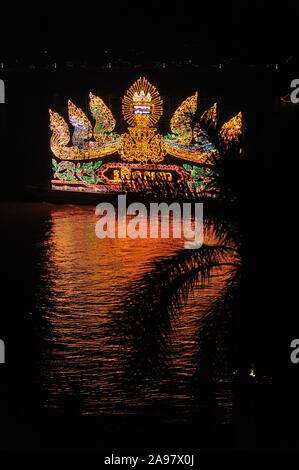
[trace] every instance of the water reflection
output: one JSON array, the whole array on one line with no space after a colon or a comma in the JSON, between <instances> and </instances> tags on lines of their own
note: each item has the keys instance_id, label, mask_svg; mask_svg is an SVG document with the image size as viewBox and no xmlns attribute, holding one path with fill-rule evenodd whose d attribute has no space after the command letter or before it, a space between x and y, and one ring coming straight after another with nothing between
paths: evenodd
<instances>
[{"instance_id":1,"label":"water reflection","mask_svg":"<svg viewBox=\"0 0 299 470\"><path fill-rule=\"evenodd\" d=\"M42 242L41 277L36 293L36 310L40 312L44 321L42 333L45 343L40 361L41 383L43 401L41 405L49 410L92 415L103 414L128 414L136 411L166 413L170 416L185 416L193 412L198 405L198 399L190 385L196 371L196 360L198 345L198 334L203 316L210 305L222 292L227 274L226 269L215 269L205 286L194 285L191 295L177 306L176 314L168 315L163 306L163 296L161 305L149 317L145 311L139 311L137 307L153 301L149 278L155 274L154 263L172 258L183 249L184 239L98 239L95 234L95 224L97 220L93 207L80 207L63 206L51 208L51 229ZM231 400L229 388L222 387L218 393L219 403L230 409ZM205 243L218 243L211 228L205 233ZM227 412L222 418L227 419Z\"/></svg>"}]
</instances>

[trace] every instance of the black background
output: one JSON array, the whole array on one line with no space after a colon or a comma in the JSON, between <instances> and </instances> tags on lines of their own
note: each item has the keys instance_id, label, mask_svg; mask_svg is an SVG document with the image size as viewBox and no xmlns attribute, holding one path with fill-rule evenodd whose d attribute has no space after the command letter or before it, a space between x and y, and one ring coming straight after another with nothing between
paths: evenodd
<instances>
[{"instance_id":1,"label":"black background","mask_svg":"<svg viewBox=\"0 0 299 470\"><path fill-rule=\"evenodd\" d=\"M249 154L253 164L247 180L247 201L264 207L266 224L261 236L272 257L266 272L273 280L273 292L267 303L276 324L276 338L273 353L277 355L277 378L272 399L278 413L269 420L264 442L260 435L260 446L274 447L298 447L299 441L297 434L299 366L291 365L289 358L289 344L292 339L299 337L296 272L298 243L295 226L298 211L295 200L298 185L297 159L298 112L283 112L278 105L280 96L287 93L292 79L299 78L298 53L298 11L291 2L239 2L219 3L214 2L176 3L166 6L156 2L140 4L136 7L117 4L101 5L68 3L65 7L51 3L32 6L14 6L2 10L0 60L5 65L0 74L6 84L7 103L0 106L1 120L1 191L3 199L23 198L26 184L46 183L50 174L48 114L49 105L59 112L66 112L66 99L70 98L84 109L84 97L90 89L102 95L115 93L116 102L136 77L145 74L157 85L163 96L172 96L179 101L195 89L203 90L203 96L207 101L222 95L224 114L240 110L245 111ZM111 62L111 69L102 69ZM50 68L57 63L57 69Z\"/></svg>"}]
</instances>

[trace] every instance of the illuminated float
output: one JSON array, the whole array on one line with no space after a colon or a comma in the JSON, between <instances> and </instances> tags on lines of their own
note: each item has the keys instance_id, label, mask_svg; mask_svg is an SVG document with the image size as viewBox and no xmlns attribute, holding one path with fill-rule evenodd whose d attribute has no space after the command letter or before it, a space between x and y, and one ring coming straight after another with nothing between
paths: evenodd
<instances>
[{"instance_id":1,"label":"illuminated float","mask_svg":"<svg viewBox=\"0 0 299 470\"><path fill-rule=\"evenodd\" d=\"M68 116L72 129L72 145L70 145L71 136L69 127L64 118L50 109L50 126L52 133L50 146L53 154L53 170L52 189L91 192L97 193L101 192L127 190L138 190L140 181L145 186L151 182L165 181L170 183L177 182L184 182L199 191L213 190L213 169L211 165L211 157L217 155L218 151L205 129L210 128L218 129L218 112L216 103L208 109L195 121L194 117L197 113L198 97L197 93L189 97L178 107L170 121L170 133L165 136L159 134L156 125L163 113L163 102L157 89L145 78L141 77L129 88L122 101L122 113L128 125L127 131L121 135L115 132L116 122L110 110L100 97L90 93L90 112L94 121L93 126L85 113L72 102L68 101ZM218 132L219 139L227 146L232 142L239 142L242 134L242 115L239 113L223 125Z\"/></svg>"}]
</instances>

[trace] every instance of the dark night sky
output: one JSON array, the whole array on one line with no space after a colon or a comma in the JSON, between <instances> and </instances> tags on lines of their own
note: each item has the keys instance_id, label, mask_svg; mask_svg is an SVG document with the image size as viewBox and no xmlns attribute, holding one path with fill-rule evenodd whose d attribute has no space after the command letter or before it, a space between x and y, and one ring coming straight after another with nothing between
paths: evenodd
<instances>
[{"instance_id":1,"label":"dark night sky","mask_svg":"<svg viewBox=\"0 0 299 470\"><path fill-rule=\"evenodd\" d=\"M16 12L14 6L6 15L6 28L1 29L1 42L0 57L36 59L46 49L50 57L56 59L101 58L107 48L115 56L129 57L136 52L143 52L150 58L188 58L188 53L191 58L214 60L220 57L235 57L258 61L262 59L275 61L282 57L296 53L297 8L284 2L279 5L268 2L253 1L249 2L201 2L173 4L166 8L164 2L152 2L135 8L116 2L99 3L97 7L87 2L80 8L79 4L70 4L62 11L52 3L42 3L38 6L23 6Z\"/></svg>"},{"instance_id":2,"label":"dark night sky","mask_svg":"<svg viewBox=\"0 0 299 470\"><path fill-rule=\"evenodd\" d=\"M189 2L175 3L165 9L165 3L151 1L137 9L115 2L98 3L97 7L87 2L80 5L72 3L62 11L53 2L32 7L24 5L16 9L14 5L6 15L5 28L1 29L0 61L16 64L16 59L27 68L28 64L52 65L57 62L57 74L32 75L24 76L27 82L23 85L27 91L22 100L27 100L23 107L28 109L33 100L43 117L44 121L36 124L40 126L40 142L36 142L36 161L40 162L40 146L45 145L45 161L48 161L48 108L54 95L65 92L65 98L72 96L82 99L87 89L95 89L118 90L132 79L120 74L117 61L121 59L130 66L140 65L150 69L154 61L191 60L196 64L213 65L230 60L237 65L234 71L216 75L213 68L207 72L213 80L204 78L201 69L192 69L201 82L196 85L206 90L211 88L220 96L227 95L223 99L231 106L247 106L252 103L257 107L265 98L265 90L276 89L277 83L268 83L273 77L268 77L272 69L265 67L262 79L258 68L238 68L239 63L258 64L278 63L297 53L297 10L286 2L280 5L269 2L253 1L207 2L196 2L196 8ZM82 78L80 66L76 74L68 75L68 67L59 66L68 61L86 61L90 68L90 80L87 85L87 74ZM101 86L97 74L93 75L93 65L106 64L115 61L116 67L105 83L105 73L101 73ZM179 75L177 70L172 96L176 96L177 90L182 89L188 79L183 66ZM20 77L12 73L10 77L10 89L18 88ZM171 92L160 74L159 82L165 94ZM281 87L286 94L290 81L287 77ZM15 107L11 104L10 119L15 119ZM265 168L268 164L269 153L265 157ZM18 96L13 98L19 107ZM153 67L151 76L156 73ZM64 102L61 95L59 103ZM169 74L165 80L169 83Z\"/></svg>"}]
</instances>

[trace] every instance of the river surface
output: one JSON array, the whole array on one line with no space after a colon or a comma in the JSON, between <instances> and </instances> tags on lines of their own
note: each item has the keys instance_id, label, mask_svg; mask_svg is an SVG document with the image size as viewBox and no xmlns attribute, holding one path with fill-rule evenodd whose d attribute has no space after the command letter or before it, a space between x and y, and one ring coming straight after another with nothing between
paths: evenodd
<instances>
[{"instance_id":1,"label":"river surface","mask_svg":"<svg viewBox=\"0 0 299 470\"><path fill-rule=\"evenodd\" d=\"M97 219L94 206L60 206L48 204L11 203L2 206L2 220L4 228L7 290L15 318L7 310L4 330L7 338L7 357L13 367L9 379L12 392L7 393L8 406L16 399L15 384L22 390L22 405L24 409L34 408L36 412L53 412L81 415L133 415L139 413L157 413L169 420L183 420L194 413L199 405L190 385L196 369L197 340L202 319L211 303L217 299L224 286L226 271L215 270L204 286L196 286L174 315L161 325L164 332L160 351L146 349L151 342L134 338L134 328L129 336L124 334L130 321L124 308L127 300L144 294L142 290L136 291L136 283L152 270L154 261L173 255L184 247L184 239L129 239L99 239L94 231ZM215 393L215 405L220 411L220 421L227 424L231 418L231 391L224 379ZM159 336L159 321L146 318L144 325L150 324L148 335ZM211 230L206 230L204 243L218 243ZM138 364L154 355L153 366L149 360L141 374L137 374ZM14 326L19 319L21 331L16 336Z\"/></svg>"}]
</instances>

